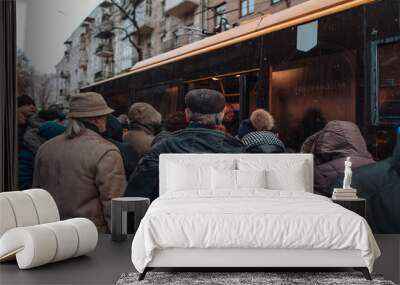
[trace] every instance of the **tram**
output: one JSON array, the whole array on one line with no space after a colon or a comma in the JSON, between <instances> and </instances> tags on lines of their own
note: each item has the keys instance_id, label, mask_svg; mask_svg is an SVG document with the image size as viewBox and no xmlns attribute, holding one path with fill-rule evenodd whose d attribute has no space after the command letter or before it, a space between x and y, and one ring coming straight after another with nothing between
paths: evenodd
<instances>
[{"instance_id":1,"label":"tram","mask_svg":"<svg viewBox=\"0 0 400 285\"><path fill-rule=\"evenodd\" d=\"M311 0L277 13L260 17L240 26L157 56L138 62L128 72L83 88L81 91L96 91L103 95L110 106L120 113L126 113L133 102L148 102L157 108L163 115L184 109L184 96L189 90L197 88L208 88L220 91L235 108L240 119L246 119L255 108L263 108L269 110L275 118L280 137L289 147L298 150L307 135L311 135L318 120L343 120L355 122L360 128L374 157L379 160L390 155L395 141L395 126L400 125L400 0Z\"/></svg>"}]
</instances>

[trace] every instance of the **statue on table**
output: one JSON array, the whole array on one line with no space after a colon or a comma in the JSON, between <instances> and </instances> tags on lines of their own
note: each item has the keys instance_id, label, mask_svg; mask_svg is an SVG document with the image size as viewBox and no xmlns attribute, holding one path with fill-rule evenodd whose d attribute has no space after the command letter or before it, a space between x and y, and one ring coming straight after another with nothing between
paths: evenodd
<instances>
[{"instance_id":1,"label":"statue on table","mask_svg":"<svg viewBox=\"0 0 400 285\"><path fill-rule=\"evenodd\" d=\"M343 183L343 189L351 189L352 172L351 165L352 167L352 162L350 161L350 157L347 157L346 161L345 162L344 178Z\"/></svg>"}]
</instances>

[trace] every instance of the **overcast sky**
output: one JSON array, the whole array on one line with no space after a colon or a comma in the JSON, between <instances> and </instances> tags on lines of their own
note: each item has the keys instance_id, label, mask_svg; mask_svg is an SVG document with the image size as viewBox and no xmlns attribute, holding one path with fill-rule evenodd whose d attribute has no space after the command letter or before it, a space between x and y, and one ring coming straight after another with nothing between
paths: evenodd
<instances>
[{"instance_id":1,"label":"overcast sky","mask_svg":"<svg viewBox=\"0 0 400 285\"><path fill-rule=\"evenodd\" d=\"M102 1L100 0L17 0L17 46L23 50L38 71L44 73L55 73L55 66L63 56L65 48L63 43L79 25L85 17L89 15L94 8Z\"/></svg>"}]
</instances>

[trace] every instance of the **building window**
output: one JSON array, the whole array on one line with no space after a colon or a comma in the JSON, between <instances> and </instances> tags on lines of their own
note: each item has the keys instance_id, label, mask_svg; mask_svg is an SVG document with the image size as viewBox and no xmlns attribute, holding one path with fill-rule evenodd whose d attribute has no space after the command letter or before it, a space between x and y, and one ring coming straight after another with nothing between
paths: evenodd
<instances>
[{"instance_id":1,"label":"building window","mask_svg":"<svg viewBox=\"0 0 400 285\"><path fill-rule=\"evenodd\" d=\"M151 16L152 14L152 0L146 0L146 14L147 16Z\"/></svg>"},{"instance_id":2,"label":"building window","mask_svg":"<svg viewBox=\"0 0 400 285\"><path fill-rule=\"evenodd\" d=\"M255 3L254 5L254 0L240 0L241 4L241 17L243 17L254 13L254 9Z\"/></svg>"},{"instance_id":3,"label":"building window","mask_svg":"<svg viewBox=\"0 0 400 285\"><path fill-rule=\"evenodd\" d=\"M215 27L219 27L223 18L225 18L226 6L226 4L224 3L215 7Z\"/></svg>"},{"instance_id":4,"label":"building window","mask_svg":"<svg viewBox=\"0 0 400 285\"><path fill-rule=\"evenodd\" d=\"M273 5L278 3L282 1L280 0L271 0L271 4Z\"/></svg>"}]
</instances>

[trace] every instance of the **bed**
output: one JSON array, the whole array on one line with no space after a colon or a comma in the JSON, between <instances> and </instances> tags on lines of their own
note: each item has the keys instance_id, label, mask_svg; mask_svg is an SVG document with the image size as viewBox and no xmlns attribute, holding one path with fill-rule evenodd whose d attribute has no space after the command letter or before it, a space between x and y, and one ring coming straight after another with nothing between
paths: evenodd
<instances>
[{"instance_id":1,"label":"bed","mask_svg":"<svg viewBox=\"0 0 400 285\"><path fill-rule=\"evenodd\" d=\"M350 267L361 270L366 278L370 280L374 261L381 254L368 225L364 218L332 202L328 198L313 194L313 157L308 154L162 154L160 158L160 197L151 204L136 233L132 245L132 262L140 274L139 279L143 279L147 271L155 268L216 267L245 269L243 268L299 267Z\"/></svg>"}]
</instances>

